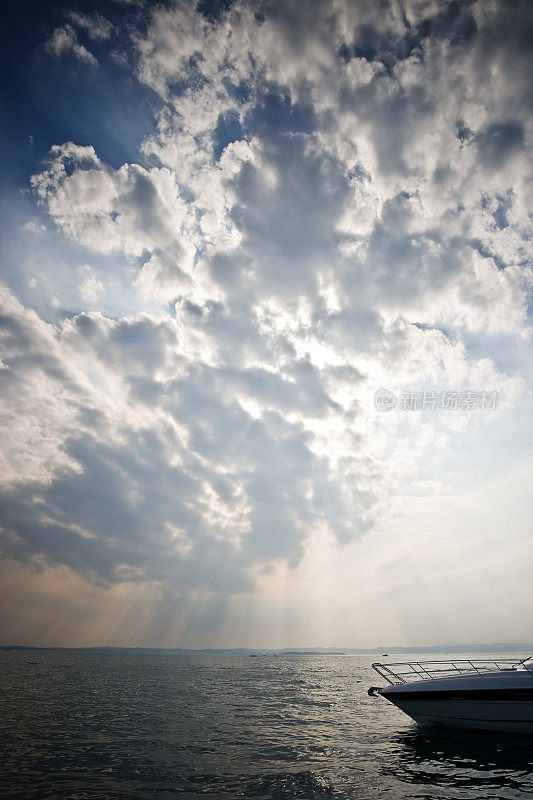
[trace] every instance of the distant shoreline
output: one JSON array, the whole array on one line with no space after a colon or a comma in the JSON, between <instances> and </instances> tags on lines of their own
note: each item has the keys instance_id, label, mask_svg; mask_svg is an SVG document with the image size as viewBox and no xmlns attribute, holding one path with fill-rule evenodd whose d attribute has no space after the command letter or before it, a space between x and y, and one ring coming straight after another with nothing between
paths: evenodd
<instances>
[{"instance_id":1,"label":"distant shoreline","mask_svg":"<svg viewBox=\"0 0 533 800\"><path fill-rule=\"evenodd\" d=\"M137 647L103 646L71 647L0 644L0 651L34 651L39 650L69 652L87 652L147 654L206 655L291 655L299 656L320 655L373 655L432 654L436 655L453 654L492 654L515 653L533 653L533 643L513 643L465 644L435 645L431 646L384 646L373 648L263 648L206 648L202 649L182 648L159 648Z\"/></svg>"}]
</instances>

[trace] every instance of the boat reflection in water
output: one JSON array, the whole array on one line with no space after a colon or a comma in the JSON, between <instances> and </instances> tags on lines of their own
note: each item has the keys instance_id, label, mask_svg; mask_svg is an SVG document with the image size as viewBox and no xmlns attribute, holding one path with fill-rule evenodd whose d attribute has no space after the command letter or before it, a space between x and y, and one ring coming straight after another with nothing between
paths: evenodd
<instances>
[{"instance_id":1,"label":"boat reflection in water","mask_svg":"<svg viewBox=\"0 0 533 800\"><path fill-rule=\"evenodd\" d=\"M417 722L437 724L460 728L517 733L533 734L533 657L522 660L504 659L488 660L470 659L406 662L386 665L377 663L372 665L375 671L389 683L386 687L371 687L369 694L384 697Z\"/></svg>"},{"instance_id":2,"label":"boat reflection in water","mask_svg":"<svg viewBox=\"0 0 533 800\"><path fill-rule=\"evenodd\" d=\"M414 728L393 735L390 740L395 755L381 769L382 774L408 784L433 788L432 798L463 797L461 791L470 792L475 788L481 798L533 797L533 749L529 738L522 738L509 734L478 732L473 736L468 731L434 726L431 736L427 735L424 728ZM429 797L425 794L416 796Z\"/></svg>"}]
</instances>

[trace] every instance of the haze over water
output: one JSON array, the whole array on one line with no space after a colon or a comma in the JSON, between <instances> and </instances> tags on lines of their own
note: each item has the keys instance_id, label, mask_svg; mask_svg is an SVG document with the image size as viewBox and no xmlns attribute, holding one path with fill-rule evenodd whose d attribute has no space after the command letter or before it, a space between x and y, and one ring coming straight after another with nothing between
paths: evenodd
<instances>
[{"instance_id":1,"label":"haze over water","mask_svg":"<svg viewBox=\"0 0 533 800\"><path fill-rule=\"evenodd\" d=\"M370 667L376 656L287 656L130 654L44 651L0 651L3 690L1 695L2 759L1 797L40 800L47 798L118 800L124 798L294 798L396 798L508 800L533 796L533 744L527 737L451 732L419 728L390 704L367 695L368 685L381 683Z\"/></svg>"}]
</instances>

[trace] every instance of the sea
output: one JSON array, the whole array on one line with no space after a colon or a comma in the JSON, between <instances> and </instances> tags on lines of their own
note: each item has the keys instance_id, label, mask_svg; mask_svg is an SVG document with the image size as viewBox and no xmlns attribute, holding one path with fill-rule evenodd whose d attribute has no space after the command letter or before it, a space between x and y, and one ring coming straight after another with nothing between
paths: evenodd
<instances>
[{"instance_id":1,"label":"sea","mask_svg":"<svg viewBox=\"0 0 533 800\"><path fill-rule=\"evenodd\" d=\"M0 735L1 742L0 797L42 800L49 798L116 800L123 799L250 798L326 798L450 800L500 800L533 798L533 737L421 728L382 698L368 696L367 688L383 682L370 668L375 656L331 655L227 655L1 650ZM390 656L389 662L410 659Z\"/></svg>"}]
</instances>

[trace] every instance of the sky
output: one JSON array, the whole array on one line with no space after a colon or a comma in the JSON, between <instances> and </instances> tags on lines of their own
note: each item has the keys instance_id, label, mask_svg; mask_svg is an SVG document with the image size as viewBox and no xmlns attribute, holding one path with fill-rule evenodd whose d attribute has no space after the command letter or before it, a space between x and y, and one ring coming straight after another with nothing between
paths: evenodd
<instances>
[{"instance_id":1,"label":"sky","mask_svg":"<svg viewBox=\"0 0 533 800\"><path fill-rule=\"evenodd\" d=\"M1 467L0 472L0 644L178 647L349 647L533 640L532 564L531 177L533 6L519 0L274 0L39 3L22 0L6 11L3 41L0 330Z\"/></svg>"}]
</instances>

